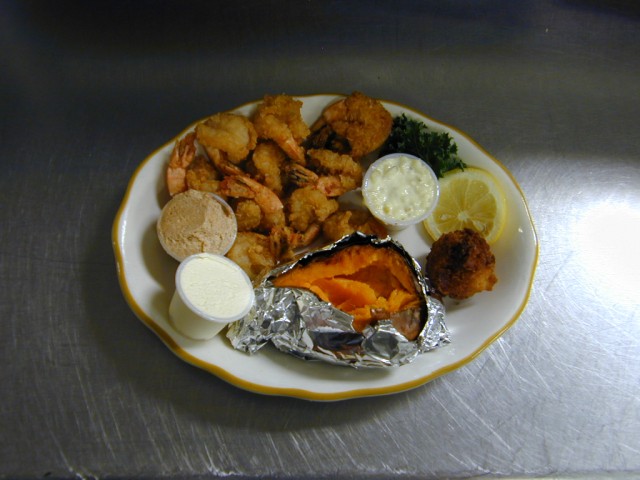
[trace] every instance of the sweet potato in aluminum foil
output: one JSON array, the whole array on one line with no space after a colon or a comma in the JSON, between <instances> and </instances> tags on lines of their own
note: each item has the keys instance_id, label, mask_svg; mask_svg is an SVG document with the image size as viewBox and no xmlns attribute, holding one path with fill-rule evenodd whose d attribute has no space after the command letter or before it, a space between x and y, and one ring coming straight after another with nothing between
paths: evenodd
<instances>
[{"instance_id":1,"label":"sweet potato in aluminum foil","mask_svg":"<svg viewBox=\"0 0 640 480\"><path fill-rule=\"evenodd\" d=\"M445 312L443 305L429 294L428 286L418 264L399 243L389 238L385 239L354 233L324 248L308 253L298 260L274 269L255 290L256 301L248 316L230 325L227 336L235 348L253 354L269 342L278 349L301 358L321 360L335 364L356 367L379 367L398 366L411 362L418 355L438 347L450 340L444 321Z\"/></svg>"}]
</instances>

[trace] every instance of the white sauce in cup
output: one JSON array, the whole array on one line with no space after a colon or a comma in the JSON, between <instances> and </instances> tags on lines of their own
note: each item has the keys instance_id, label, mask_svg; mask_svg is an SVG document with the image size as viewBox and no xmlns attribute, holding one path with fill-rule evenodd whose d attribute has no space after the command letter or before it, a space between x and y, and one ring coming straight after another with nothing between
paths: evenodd
<instances>
[{"instance_id":1,"label":"white sauce in cup","mask_svg":"<svg viewBox=\"0 0 640 480\"><path fill-rule=\"evenodd\" d=\"M365 204L374 216L383 222L392 229L400 229L421 222L432 212L436 205L439 195L439 188L437 178L432 169L422 160L417 157L407 154L390 154L379 159L370 166L365 175L362 190Z\"/></svg>"},{"instance_id":2,"label":"white sauce in cup","mask_svg":"<svg viewBox=\"0 0 640 480\"><path fill-rule=\"evenodd\" d=\"M205 253L199 253L186 258L180 265L176 273L176 291L171 302L169 311L171 323L184 336L194 339L209 339L216 335L228 324L241 318L247 314L254 302L254 293L252 283L244 271L234 262L224 256Z\"/></svg>"}]
</instances>

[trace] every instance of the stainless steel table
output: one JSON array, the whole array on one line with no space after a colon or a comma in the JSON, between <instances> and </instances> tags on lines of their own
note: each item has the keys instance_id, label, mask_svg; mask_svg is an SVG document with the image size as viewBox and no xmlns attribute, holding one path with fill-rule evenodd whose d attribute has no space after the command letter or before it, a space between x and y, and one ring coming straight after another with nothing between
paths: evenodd
<instances>
[{"instance_id":1,"label":"stainless steel table","mask_svg":"<svg viewBox=\"0 0 640 480\"><path fill-rule=\"evenodd\" d=\"M0 6L0 137L2 144L0 187L0 351L2 395L0 401L0 474L7 478L343 478L574 477L640 477L640 250L640 9L634 1L481 1L473 2L436 1L362 2L3 2ZM112 223L132 172L148 154L194 120L271 93L348 93L354 90L409 105L467 133L515 174L527 198L540 240L539 264L528 307L514 326L469 365L411 391L390 396L321 403L247 393L177 359L131 312L120 293L110 237Z\"/></svg>"}]
</instances>

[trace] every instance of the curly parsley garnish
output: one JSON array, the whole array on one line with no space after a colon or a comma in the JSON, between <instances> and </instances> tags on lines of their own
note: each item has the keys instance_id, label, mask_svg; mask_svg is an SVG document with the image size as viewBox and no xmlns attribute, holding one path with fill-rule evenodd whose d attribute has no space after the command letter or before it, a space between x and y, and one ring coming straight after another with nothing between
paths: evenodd
<instances>
[{"instance_id":1,"label":"curly parsley garnish","mask_svg":"<svg viewBox=\"0 0 640 480\"><path fill-rule=\"evenodd\" d=\"M451 136L447 133L431 132L423 122L408 117L404 114L394 118L391 133L382 150L382 155L393 153L406 153L419 157L429 164L439 179L446 172L458 168L463 169L467 166L457 154L457 146Z\"/></svg>"}]
</instances>

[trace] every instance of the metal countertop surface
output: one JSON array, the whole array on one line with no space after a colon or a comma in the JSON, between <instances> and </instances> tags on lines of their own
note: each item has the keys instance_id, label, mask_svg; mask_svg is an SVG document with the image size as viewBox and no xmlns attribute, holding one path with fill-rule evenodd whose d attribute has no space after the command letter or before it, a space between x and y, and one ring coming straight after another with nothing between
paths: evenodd
<instances>
[{"instance_id":1,"label":"metal countertop surface","mask_svg":"<svg viewBox=\"0 0 640 480\"><path fill-rule=\"evenodd\" d=\"M0 8L0 93L2 156L0 227L0 476L7 478L293 478L640 477L640 249L640 8L632 1L482 1L474 2L433 1L365 2L3 2ZM130 310L120 291L110 231L130 178L142 160L196 119L272 94L349 93L353 90L408 105L466 133L510 170L524 192L538 234L540 257L528 305L514 326L469 364L410 391L387 396L323 403L248 393L178 359Z\"/></svg>"}]
</instances>

